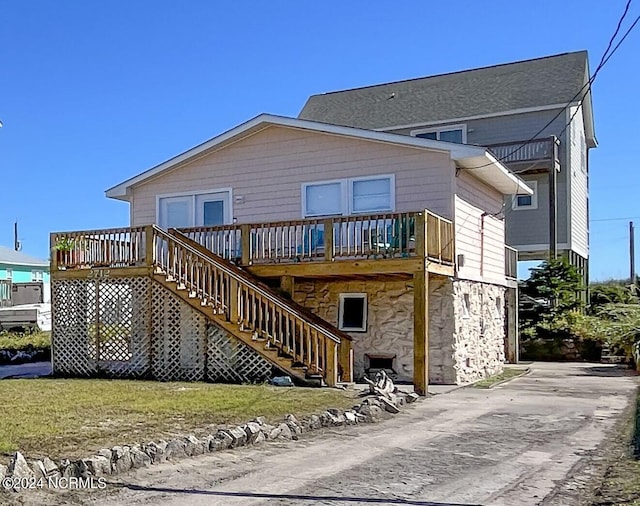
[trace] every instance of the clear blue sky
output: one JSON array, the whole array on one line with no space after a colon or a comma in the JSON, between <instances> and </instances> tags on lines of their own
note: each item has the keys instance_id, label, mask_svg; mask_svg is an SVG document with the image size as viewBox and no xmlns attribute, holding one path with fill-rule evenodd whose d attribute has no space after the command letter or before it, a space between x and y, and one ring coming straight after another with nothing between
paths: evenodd
<instances>
[{"instance_id":1,"label":"clear blue sky","mask_svg":"<svg viewBox=\"0 0 640 506\"><path fill-rule=\"evenodd\" d=\"M97 2L61 0L18 1L0 0L0 118L5 126L0 131L0 244L11 246L14 220L18 219L24 252L47 258L49 231L116 227L128 225L128 204L106 199L103 190L263 112L295 117L310 94L587 49L594 69L624 7L625 0L501 1L398 2L326 0L322 2L282 1L238 1L234 2L145 0ZM640 164L637 160L640 109L637 94L640 77L640 26L631 35L603 70L593 86L596 132L600 146L591 153L591 219L635 217L639 226ZM591 222L591 272L594 279L628 276L628 220ZM640 1L633 1L628 20L640 14Z\"/></svg>"}]
</instances>

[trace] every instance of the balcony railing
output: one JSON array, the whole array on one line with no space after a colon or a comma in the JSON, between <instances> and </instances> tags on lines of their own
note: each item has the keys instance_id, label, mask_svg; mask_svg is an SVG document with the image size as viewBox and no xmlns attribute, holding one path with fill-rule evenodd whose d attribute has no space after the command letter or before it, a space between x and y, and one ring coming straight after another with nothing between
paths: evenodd
<instances>
[{"instance_id":1,"label":"balcony railing","mask_svg":"<svg viewBox=\"0 0 640 506\"><path fill-rule=\"evenodd\" d=\"M500 144L488 145L490 149L500 161L507 163L520 162L530 162L537 161L552 160L554 156L554 144L557 140L553 137L542 139L538 139L531 141L518 141Z\"/></svg>"},{"instance_id":2,"label":"balcony railing","mask_svg":"<svg viewBox=\"0 0 640 506\"><path fill-rule=\"evenodd\" d=\"M427 211L357 216L342 216L323 219L294 220L265 223L187 228L180 231L203 246L226 259L237 261L242 265L312 261L334 261L352 259L362 259L403 258L423 255L433 261L446 264L453 264L454 250L453 223L448 220Z\"/></svg>"},{"instance_id":3,"label":"balcony railing","mask_svg":"<svg viewBox=\"0 0 640 506\"><path fill-rule=\"evenodd\" d=\"M181 229L186 236L223 258L245 265L313 261L328 261L422 257L441 264L454 265L454 229L451 221L426 211L372 215L343 216L320 219L295 220L266 223L230 225ZM150 265L148 226L100 230L51 233L52 270L99 267L129 267Z\"/></svg>"},{"instance_id":4,"label":"balcony railing","mask_svg":"<svg viewBox=\"0 0 640 506\"><path fill-rule=\"evenodd\" d=\"M509 246L505 246L505 277L512 279L517 279L517 271L518 255L518 251L514 248Z\"/></svg>"}]
</instances>

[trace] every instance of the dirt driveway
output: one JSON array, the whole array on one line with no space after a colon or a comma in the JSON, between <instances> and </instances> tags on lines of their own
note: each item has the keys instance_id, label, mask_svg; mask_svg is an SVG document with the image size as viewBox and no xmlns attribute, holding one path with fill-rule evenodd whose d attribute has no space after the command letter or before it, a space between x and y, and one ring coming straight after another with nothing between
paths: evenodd
<instances>
[{"instance_id":1,"label":"dirt driveway","mask_svg":"<svg viewBox=\"0 0 640 506\"><path fill-rule=\"evenodd\" d=\"M599 458L597 449L631 399L638 381L627 372L611 366L592 364L550 364L536 363L530 374L489 390L467 388L430 398L394 418L378 424L336 429L305 436L299 441L218 453L173 464L156 466L127 475L107 490L62 497L58 494L39 498L39 502L109 505L309 505L398 504L421 505L486 505L581 504L585 496L585 483L589 480Z\"/></svg>"}]
</instances>

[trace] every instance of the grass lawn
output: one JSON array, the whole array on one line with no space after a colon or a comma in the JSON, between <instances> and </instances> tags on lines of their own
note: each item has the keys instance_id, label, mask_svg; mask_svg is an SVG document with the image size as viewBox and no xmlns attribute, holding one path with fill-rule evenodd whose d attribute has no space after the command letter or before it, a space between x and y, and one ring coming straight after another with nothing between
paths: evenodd
<instances>
[{"instance_id":1,"label":"grass lawn","mask_svg":"<svg viewBox=\"0 0 640 506\"><path fill-rule=\"evenodd\" d=\"M239 424L261 415L271 420L280 420L287 413L303 416L331 407L345 408L354 405L354 393L331 389L307 388L281 388L265 385L226 385L202 383L165 383L146 381L73 379L17 379L0 381L2 400L0 414L0 460L6 464L11 451L20 450L28 457L34 458L47 455L53 458L65 458L89 456L98 449L115 445L149 441L189 433L201 434L214 432L219 424Z\"/></svg>"},{"instance_id":2,"label":"grass lawn","mask_svg":"<svg viewBox=\"0 0 640 506\"><path fill-rule=\"evenodd\" d=\"M479 388L489 388L495 384L504 381L523 375L527 372L527 369L518 368L514 368L504 367L503 372L493 376L484 379L473 384L474 387Z\"/></svg>"},{"instance_id":3,"label":"grass lawn","mask_svg":"<svg viewBox=\"0 0 640 506\"><path fill-rule=\"evenodd\" d=\"M638 458L640 454L640 396L637 396L635 409L628 417L613 444L609 449L609 461L603 481L598 487L592 505L613 505L623 504L629 506L640 506L640 462Z\"/></svg>"}]
</instances>

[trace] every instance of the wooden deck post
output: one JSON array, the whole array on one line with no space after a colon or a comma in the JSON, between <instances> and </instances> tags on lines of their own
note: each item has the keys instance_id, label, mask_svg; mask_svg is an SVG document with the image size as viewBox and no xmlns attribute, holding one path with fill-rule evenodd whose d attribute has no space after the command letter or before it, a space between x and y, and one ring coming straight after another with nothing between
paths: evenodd
<instances>
[{"instance_id":1,"label":"wooden deck post","mask_svg":"<svg viewBox=\"0 0 640 506\"><path fill-rule=\"evenodd\" d=\"M415 220L415 241L416 255L420 258L425 258L427 254L426 237L427 239L426 227L427 221L425 212L421 212L416 215Z\"/></svg>"},{"instance_id":2,"label":"wooden deck post","mask_svg":"<svg viewBox=\"0 0 640 506\"><path fill-rule=\"evenodd\" d=\"M333 223L333 219L327 219L323 220L324 234L324 257L326 261L332 261L334 257L334 244Z\"/></svg>"},{"instance_id":3,"label":"wooden deck post","mask_svg":"<svg viewBox=\"0 0 640 506\"><path fill-rule=\"evenodd\" d=\"M147 225L145 228L145 265L150 266L154 265L154 232L153 225Z\"/></svg>"},{"instance_id":4,"label":"wooden deck post","mask_svg":"<svg viewBox=\"0 0 640 506\"><path fill-rule=\"evenodd\" d=\"M428 273L424 268L414 274L413 278L414 290L414 375L413 379L415 392L424 397L427 393L429 373L428 343L429 309L428 294L429 290L428 281L429 283Z\"/></svg>"},{"instance_id":5,"label":"wooden deck post","mask_svg":"<svg viewBox=\"0 0 640 506\"><path fill-rule=\"evenodd\" d=\"M353 383L353 350L351 341L344 339L339 343L339 366L341 373L340 382Z\"/></svg>"},{"instance_id":6,"label":"wooden deck post","mask_svg":"<svg viewBox=\"0 0 640 506\"><path fill-rule=\"evenodd\" d=\"M247 266L251 264L251 228L250 224L243 224L240 226L241 234L241 265Z\"/></svg>"},{"instance_id":7,"label":"wooden deck post","mask_svg":"<svg viewBox=\"0 0 640 506\"><path fill-rule=\"evenodd\" d=\"M328 339L326 341L326 360L325 381L329 387L334 387L338 382L338 344L332 340Z\"/></svg>"},{"instance_id":8,"label":"wooden deck post","mask_svg":"<svg viewBox=\"0 0 640 506\"><path fill-rule=\"evenodd\" d=\"M57 263L58 251L55 247L56 245L56 239L55 234L51 233L50 236L50 253L51 257L50 264L50 275L58 270L58 261Z\"/></svg>"}]
</instances>

